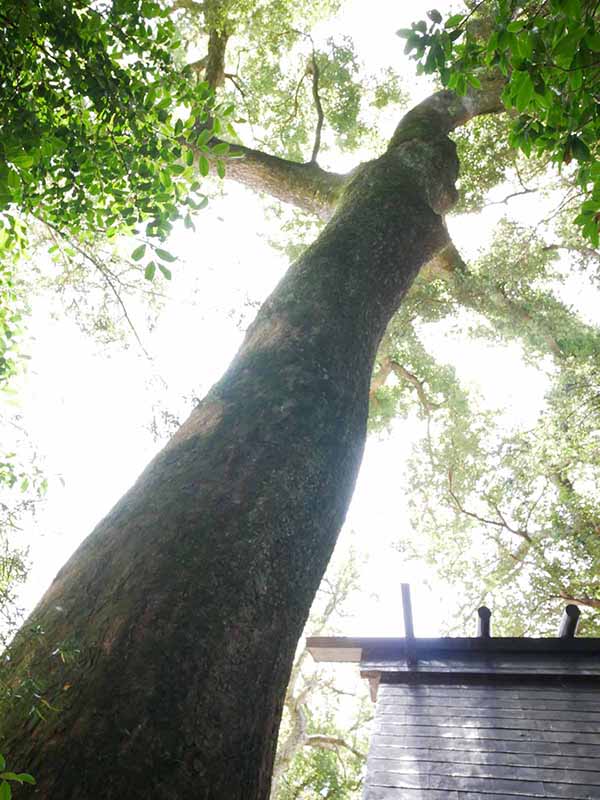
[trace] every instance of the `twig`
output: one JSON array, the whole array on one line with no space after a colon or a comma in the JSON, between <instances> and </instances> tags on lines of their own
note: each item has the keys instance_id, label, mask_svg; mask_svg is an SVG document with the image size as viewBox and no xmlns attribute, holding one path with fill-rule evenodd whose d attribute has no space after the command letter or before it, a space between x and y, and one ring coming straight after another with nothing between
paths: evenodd
<instances>
[{"instance_id":1,"label":"twig","mask_svg":"<svg viewBox=\"0 0 600 800\"><path fill-rule=\"evenodd\" d=\"M132 332L140 348L148 360L152 362L152 358L144 346L130 317L126 307L113 281L114 277L108 269L78 244L77 242L67 238L57 227L43 219L38 218L44 225L70 244L81 256L92 264L96 270L98 270L111 290L122 310L125 321Z\"/></svg>"},{"instance_id":2,"label":"twig","mask_svg":"<svg viewBox=\"0 0 600 800\"><path fill-rule=\"evenodd\" d=\"M488 519L479 515L472 511L467 510L458 498L453 488L453 472L451 467L448 471L448 492L456 507L460 512L484 524L492 525L506 530L522 538L530 544L532 541L531 537L527 531L513 528L509 526L505 519L496 506L494 509L502 521Z\"/></svg>"},{"instance_id":3,"label":"twig","mask_svg":"<svg viewBox=\"0 0 600 800\"><path fill-rule=\"evenodd\" d=\"M298 99L299 97L299 92L307 73L306 74L306 70L301 76L296 86L294 96L293 109L290 115L284 120L284 124L288 123L297 116L299 107Z\"/></svg>"},{"instance_id":4,"label":"twig","mask_svg":"<svg viewBox=\"0 0 600 800\"><path fill-rule=\"evenodd\" d=\"M487 203L483 206L485 208L496 205L502 204L507 205L508 201L516 197L528 194L537 192L538 188L525 188L520 191L513 192L509 194L501 200L497 201L491 201Z\"/></svg>"}]
</instances>

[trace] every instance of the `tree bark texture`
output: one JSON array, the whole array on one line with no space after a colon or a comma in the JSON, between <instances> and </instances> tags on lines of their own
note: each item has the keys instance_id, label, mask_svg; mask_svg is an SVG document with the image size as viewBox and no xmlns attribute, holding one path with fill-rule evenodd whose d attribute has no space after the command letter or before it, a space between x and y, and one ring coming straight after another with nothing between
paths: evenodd
<instances>
[{"instance_id":1,"label":"tree bark texture","mask_svg":"<svg viewBox=\"0 0 600 800\"><path fill-rule=\"evenodd\" d=\"M342 193L345 186L350 182L352 175L344 175L323 170L319 165L313 162L299 163L286 160L270 154L240 145L231 145L232 158L227 159L227 178L232 179L259 193L264 193L326 220L330 218ZM223 141L215 138L212 143L217 144ZM203 154L198 148L197 155Z\"/></svg>"},{"instance_id":2,"label":"tree bark texture","mask_svg":"<svg viewBox=\"0 0 600 800\"><path fill-rule=\"evenodd\" d=\"M186 422L60 572L18 638L12 654L12 681L30 675L45 680L44 698L58 709L44 721L19 718L15 706L3 721L2 748L12 764L32 772L39 781L35 796L47 800L97 800L101 797L134 800L267 800L282 704L297 641L346 514L364 447L371 375L377 347L387 324L420 268L448 244L442 215L455 199L456 157L445 130L426 124L418 131L412 118L409 136L399 132L383 156L358 168L344 190L335 213L315 243L294 264L260 310L231 366ZM63 641L80 650L79 656L65 662L51 652ZM31 638L27 631L39 624L45 633Z\"/></svg>"}]
</instances>

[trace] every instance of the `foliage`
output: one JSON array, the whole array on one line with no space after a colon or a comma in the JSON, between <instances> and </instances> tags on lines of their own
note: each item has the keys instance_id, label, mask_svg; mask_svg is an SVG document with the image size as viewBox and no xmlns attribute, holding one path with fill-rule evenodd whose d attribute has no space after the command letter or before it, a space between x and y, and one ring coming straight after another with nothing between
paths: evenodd
<instances>
[{"instance_id":1,"label":"foliage","mask_svg":"<svg viewBox=\"0 0 600 800\"><path fill-rule=\"evenodd\" d=\"M407 38L406 49L419 62L418 71L438 74L444 86L463 94L474 87L479 89L491 71L502 76L506 83L502 96L503 103L515 116L511 125L510 142L528 156L536 153L566 169L572 160L576 163L576 178L584 199L577 220L594 246L598 246L600 235L600 169L598 145L600 126L598 111L600 32L596 3L591 0L551 0L547 3L500 0L493 3L484 0L473 5L470 12L454 14L444 19L436 9L428 13L429 21L421 20L399 34Z\"/></svg>"},{"instance_id":2,"label":"foliage","mask_svg":"<svg viewBox=\"0 0 600 800\"><path fill-rule=\"evenodd\" d=\"M43 3L3 1L0 47L3 53L0 77L3 139L0 166L0 202L5 230L12 235L16 212L34 215L56 229L84 240L97 232L113 237L118 232L134 232L142 223L149 238L164 241L183 208L197 209L199 183L185 147L198 138L198 124L208 124L209 114L219 114L206 83L191 81L189 72L176 70L173 55L180 46L175 27L158 4L149 0L123 0L104 6L78 2L66 4L52 0Z\"/></svg>"},{"instance_id":3,"label":"foliage","mask_svg":"<svg viewBox=\"0 0 600 800\"><path fill-rule=\"evenodd\" d=\"M22 613L17 604L18 589L27 577L29 566L27 547L20 539L22 526L25 520L32 520L47 491L48 483L27 433L23 429L19 414L11 408L6 395L0 394L0 400L6 399L2 406L2 447L0 451L0 647L5 647L22 621Z\"/></svg>"},{"instance_id":4,"label":"foliage","mask_svg":"<svg viewBox=\"0 0 600 800\"><path fill-rule=\"evenodd\" d=\"M470 125L460 129L453 134L461 169L458 184L460 199L452 213L471 213L479 211L486 201L489 191L504 180L508 169L516 166L516 154L508 139L509 121L504 115L478 117Z\"/></svg>"},{"instance_id":5,"label":"foliage","mask_svg":"<svg viewBox=\"0 0 600 800\"><path fill-rule=\"evenodd\" d=\"M313 150L323 155L332 151L350 152L375 141L382 143L378 129L378 114L392 104L403 104L406 99L398 75L390 68L377 75L369 74L358 58L352 39L342 36L329 36L320 41L311 36L310 29L339 9L337 0L320 3L290 3L284 0L259 5L252 13L242 14L236 3L181 4L181 13L176 21L185 37L206 36L211 29L213 15L218 12L220 28L232 38L225 57L222 97L234 101L239 115L238 124L247 144L254 143L292 161L309 161ZM323 124L322 138L317 132ZM320 124L319 103L323 117Z\"/></svg>"},{"instance_id":6,"label":"foliage","mask_svg":"<svg viewBox=\"0 0 600 800\"><path fill-rule=\"evenodd\" d=\"M600 587L597 582L600 470L598 455L598 373L596 361L600 331L584 322L556 295L565 279L554 250L531 230L504 220L489 250L469 267L463 264L432 284L422 281L388 333L387 352L395 365L396 385L386 385L373 396L372 424L380 427L399 413L408 415L416 398L425 427L422 441L412 459L410 487L413 523L421 536L405 538L398 544L408 556L427 560L444 581L461 587L463 605L451 624L464 632L474 607L485 601L496 610L497 632L516 634L553 634L561 605L570 601L593 608L600 608ZM522 428L498 411L486 410L463 386L455 368L438 362L425 348L427 326L450 322L459 307L463 309L454 324L458 332L493 342L496 347L519 341L532 368L543 369L548 388L538 421ZM598 632L598 623L586 616L581 631Z\"/></svg>"},{"instance_id":7,"label":"foliage","mask_svg":"<svg viewBox=\"0 0 600 800\"><path fill-rule=\"evenodd\" d=\"M4 757L0 754L0 783L0 800L11 800L12 794L11 783L35 785L36 781L29 773L17 773L10 771L6 771L6 762Z\"/></svg>"},{"instance_id":8,"label":"foliage","mask_svg":"<svg viewBox=\"0 0 600 800\"><path fill-rule=\"evenodd\" d=\"M17 275L16 266L20 253L20 236L21 227L15 222L13 228L16 233L12 246L8 246L9 235L6 230L0 230L0 252L4 251L4 258L0 258L0 387L16 374L18 367L20 338L22 333L22 320L27 311L27 306L22 289L22 283Z\"/></svg>"},{"instance_id":9,"label":"foliage","mask_svg":"<svg viewBox=\"0 0 600 800\"><path fill-rule=\"evenodd\" d=\"M363 727L373 713L362 680L357 695L355 685L344 690L340 685L340 675L329 665L315 665L302 645L295 659L286 696L275 764L271 800L309 800L315 796L336 800L351 800L358 798L367 745ZM332 635L339 631L340 623L349 616L349 606L359 590L359 570L355 555L352 551L342 563L335 560L328 570L315 599L306 627L306 635Z\"/></svg>"},{"instance_id":10,"label":"foliage","mask_svg":"<svg viewBox=\"0 0 600 800\"><path fill-rule=\"evenodd\" d=\"M300 752L286 773L282 787L276 796L276 800L311 800L316 797L321 797L327 800L350 800L358 797L361 784L362 760L355 756L340 763L340 753L335 749L312 748L307 751ZM311 724L315 729L328 731L332 729L330 720L311 719Z\"/></svg>"}]
</instances>

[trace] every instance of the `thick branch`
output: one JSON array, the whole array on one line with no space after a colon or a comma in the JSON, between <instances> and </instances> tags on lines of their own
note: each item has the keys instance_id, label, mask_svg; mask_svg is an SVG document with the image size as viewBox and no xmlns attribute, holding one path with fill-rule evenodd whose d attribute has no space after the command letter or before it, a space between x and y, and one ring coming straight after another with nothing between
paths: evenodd
<instances>
[{"instance_id":1,"label":"thick branch","mask_svg":"<svg viewBox=\"0 0 600 800\"><path fill-rule=\"evenodd\" d=\"M583 244L579 245L570 245L566 243L554 243L548 245L543 248L546 251L550 251L565 250L569 252L573 252L585 258L590 258L600 262L600 252Z\"/></svg>"},{"instance_id":2,"label":"thick branch","mask_svg":"<svg viewBox=\"0 0 600 800\"><path fill-rule=\"evenodd\" d=\"M208 53L207 57L205 78L210 87L214 89L223 85L225 77L225 56L227 43L230 35L224 30L211 30L209 34Z\"/></svg>"},{"instance_id":3,"label":"thick branch","mask_svg":"<svg viewBox=\"0 0 600 800\"><path fill-rule=\"evenodd\" d=\"M480 298L477 292L473 292L461 278L468 276L469 270L462 257L452 242L448 244L420 273L420 279L431 280L441 278L453 284L453 291L462 304L478 312L482 312ZM543 322L538 322L523 304L507 295L500 285L487 290L486 300L493 299L507 310L508 314L525 325L543 340L548 350L557 361L563 360L565 355L555 336L546 327Z\"/></svg>"},{"instance_id":4,"label":"thick branch","mask_svg":"<svg viewBox=\"0 0 600 800\"><path fill-rule=\"evenodd\" d=\"M256 150L239 145L232 145L232 151L237 157L227 160L227 177L245 185L258 193L266 193L277 199L314 214L325 220L330 218L344 187L352 175L342 175L324 170L315 163L297 163ZM211 143L216 145L219 140L214 139Z\"/></svg>"},{"instance_id":5,"label":"thick branch","mask_svg":"<svg viewBox=\"0 0 600 800\"><path fill-rule=\"evenodd\" d=\"M304 744L307 738L307 720L303 705L292 702L285 702L290 715L290 729L288 734L283 742L279 744L273 770L272 778L271 797L276 796L278 786L282 778L295 756Z\"/></svg>"},{"instance_id":6,"label":"thick branch","mask_svg":"<svg viewBox=\"0 0 600 800\"><path fill-rule=\"evenodd\" d=\"M378 390L385 385L387 379L392 372L392 357L387 356L382 360L380 361L378 370L374 375L371 382L370 391L370 400L373 401Z\"/></svg>"},{"instance_id":7,"label":"thick branch","mask_svg":"<svg viewBox=\"0 0 600 800\"><path fill-rule=\"evenodd\" d=\"M409 111L401 120L390 142L389 147L394 147L401 143L414 139L445 137L458 127L464 125L476 116L504 111L504 107L500 98L504 84L504 79L490 80L481 90L473 90L462 96L446 90L435 93Z\"/></svg>"}]
</instances>

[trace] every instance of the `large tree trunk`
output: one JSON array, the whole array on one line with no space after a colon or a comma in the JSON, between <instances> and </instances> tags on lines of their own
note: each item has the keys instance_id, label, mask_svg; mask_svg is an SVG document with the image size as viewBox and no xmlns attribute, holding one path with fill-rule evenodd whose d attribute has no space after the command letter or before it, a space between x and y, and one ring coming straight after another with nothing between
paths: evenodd
<instances>
[{"instance_id":1,"label":"large tree trunk","mask_svg":"<svg viewBox=\"0 0 600 800\"><path fill-rule=\"evenodd\" d=\"M282 704L296 644L346 513L363 451L371 373L376 350L387 323L420 267L448 243L441 213L453 202L457 166L453 147L445 135L452 124L438 125L439 109L433 104L434 118L410 115L386 154L358 169L329 224L266 301L229 369L160 454L60 572L23 631L12 656L14 682L28 674L46 680L45 700L59 709L42 721L20 721L15 710L4 721L2 748L16 767L32 771L38 780L37 796L51 800L145 799L266 800ZM51 652L64 641L82 652L65 663ZM29 636L32 625L40 625L44 635Z\"/></svg>"}]
</instances>

